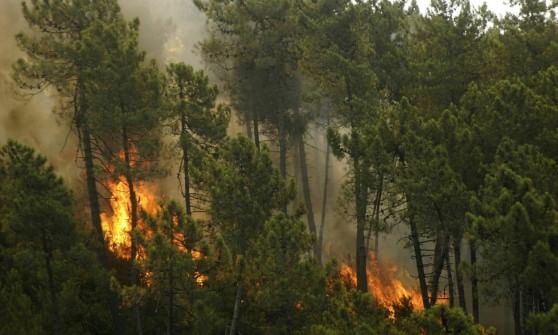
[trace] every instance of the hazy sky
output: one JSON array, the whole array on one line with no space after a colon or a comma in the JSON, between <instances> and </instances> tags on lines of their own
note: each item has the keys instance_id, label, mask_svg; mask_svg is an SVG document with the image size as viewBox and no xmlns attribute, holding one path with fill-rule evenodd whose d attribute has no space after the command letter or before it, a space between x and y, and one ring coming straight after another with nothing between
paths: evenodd
<instances>
[{"instance_id":1,"label":"hazy sky","mask_svg":"<svg viewBox=\"0 0 558 335\"><path fill-rule=\"evenodd\" d=\"M510 7L511 6L507 5L508 0L470 0L471 4L475 7L479 6L486 2L489 9L493 12L499 16L502 16L506 14L506 12L510 11ZM422 11L425 12L425 10L429 5L431 1L429 0L417 0L417 2ZM514 12L518 11L516 9Z\"/></svg>"}]
</instances>

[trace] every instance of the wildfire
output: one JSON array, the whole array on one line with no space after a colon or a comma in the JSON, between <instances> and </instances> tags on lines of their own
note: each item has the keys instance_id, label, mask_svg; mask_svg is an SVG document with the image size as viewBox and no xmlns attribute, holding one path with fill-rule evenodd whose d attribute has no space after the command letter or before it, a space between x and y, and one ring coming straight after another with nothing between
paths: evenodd
<instances>
[{"instance_id":1,"label":"wildfire","mask_svg":"<svg viewBox=\"0 0 558 335\"><path fill-rule=\"evenodd\" d=\"M117 181L109 181L107 186L111 194L110 203L112 210L112 215L105 213L101 213L101 218L102 228L109 248L114 254L123 259L129 260L131 256L131 215L130 194L128 185L125 177L121 176ZM150 215L155 216L160 209L157 199L156 193L151 185L143 183L134 184L136 196L138 200L138 207L142 209ZM199 250L187 249L178 241L185 240L181 233L176 233L175 237L175 242L180 251L185 252L189 252L194 260L201 260L204 256ZM207 280L207 276L196 271L195 274L195 280L199 286L203 286ZM138 223L138 228L149 236L149 232L146 228L141 219ZM151 282L151 273L144 273L147 285ZM146 257L140 248L138 257Z\"/></svg>"},{"instance_id":2,"label":"wildfire","mask_svg":"<svg viewBox=\"0 0 558 335\"><path fill-rule=\"evenodd\" d=\"M415 309L421 310L423 307L421 295L418 289L407 286L400 280L398 268L393 264L378 261L372 253L368 258L369 259L367 268L368 290L374 296L378 303L384 306L389 312L391 317L394 317L395 313L394 305L398 304L404 299L409 299ZM352 267L344 263L340 267L340 276L352 287L356 287L357 283L356 273Z\"/></svg>"},{"instance_id":3,"label":"wildfire","mask_svg":"<svg viewBox=\"0 0 558 335\"><path fill-rule=\"evenodd\" d=\"M101 213L102 228L105 234L108 244L109 249L120 257L127 259L130 257L129 252L131 245L131 228L130 205L130 193L125 177L120 177L118 181L114 182L109 182L108 187L111 192L110 204L114 215L110 216L105 213ZM138 205L150 215L155 215L159 209L159 206L153 191L144 184L139 183L135 186L135 190L138 200Z\"/></svg>"}]
</instances>

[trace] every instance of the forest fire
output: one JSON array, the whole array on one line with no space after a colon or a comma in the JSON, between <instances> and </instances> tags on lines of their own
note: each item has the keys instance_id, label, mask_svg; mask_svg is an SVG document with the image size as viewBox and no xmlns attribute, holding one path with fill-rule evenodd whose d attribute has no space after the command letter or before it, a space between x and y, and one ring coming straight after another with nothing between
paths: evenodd
<instances>
[{"instance_id":1,"label":"forest fire","mask_svg":"<svg viewBox=\"0 0 558 335\"><path fill-rule=\"evenodd\" d=\"M112 216L105 213L101 213L102 226L107 242L108 248L118 257L122 259L129 260L131 256L131 237L130 192L125 177L121 176L116 182L108 182L108 188L111 193L110 203L112 210ZM155 216L160 209L156 194L152 187L144 183L134 184L139 208L143 210L150 215ZM186 239L180 232L174 235L176 245L181 252L189 252L194 260L199 260L203 258L203 254L197 250L185 248L180 242ZM196 271L196 281L199 286L203 286L207 280L207 276ZM141 219L140 220L137 227L149 236L149 232L146 228ZM147 271L144 275L149 286L151 274ZM142 257L143 253L140 248L138 257Z\"/></svg>"},{"instance_id":2,"label":"forest fire","mask_svg":"<svg viewBox=\"0 0 558 335\"><path fill-rule=\"evenodd\" d=\"M110 204L113 212L112 216L105 213L101 213L102 227L106 237L109 249L121 258L130 259L131 235L130 198L130 194L127 182L122 175L117 182L109 182L108 187L111 193ZM159 209L159 206L155 195L153 191L143 184L134 185L138 201L139 207L146 211L149 215L155 215Z\"/></svg>"},{"instance_id":3,"label":"forest fire","mask_svg":"<svg viewBox=\"0 0 558 335\"><path fill-rule=\"evenodd\" d=\"M395 317L395 310L394 306L400 303L404 299L408 299L414 309L422 310L423 306L420 293L418 289L406 286L401 280L398 275L399 272L397 266L384 261L378 261L374 255L370 254L368 258L367 274L368 276L368 290L373 295L377 302L386 308L389 312L391 318ZM356 287L357 283L356 271L346 263L342 263L340 270L340 276L346 283L352 287Z\"/></svg>"}]
</instances>

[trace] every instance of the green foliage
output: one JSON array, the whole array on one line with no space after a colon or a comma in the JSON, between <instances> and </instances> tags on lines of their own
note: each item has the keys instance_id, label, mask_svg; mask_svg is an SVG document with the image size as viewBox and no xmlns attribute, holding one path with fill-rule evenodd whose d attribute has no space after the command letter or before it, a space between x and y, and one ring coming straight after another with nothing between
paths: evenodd
<instances>
[{"instance_id":1,"label":"green foliage","mask_svg":"<svg viewBox=\"0 0 558 335\"><path fill-rule=\"evenodd\" d=\"M396 320L396 329L389 334L407 334L411 335L416 334L447 335L452 334L475 335L492 335L496 334L495 329L486 329L474 323L471 317L465 314L461 309L453 308L449 308L445 305L439 305L423 312L419 312L415 313L408 318L401 320Z\"/></svg>"},{"instance_id":2,"label":"green foliage","mask_svg":"<svg viewBox=\"0 0 558 335\"><path fill-rule=\"evenodd\" d=\"M312 246L312 241L303 222L296 218L289 217L281 212L272 216L265 224L262 232L257 238L250 252L252 256L247 259L245 279L247 283L246 298L248 315L244 322L249 325L247 329L253 328L258 329L258 333L267 334L287 334L298 330L305 326L309 318L312 318L316 308L315 295L321 289L318 281L320 272L309 256L308 252Z\"/></svg>"},{"instance_id":3,"label":"green foliage","mask_svg":"<svg viewBox=\"0 0 558 335\"><path fill-rule=\"evenodd\" d=\"M196 71L189 65L182 63L174 63L167 66L167 88L166 92L170 109L169 117L173 122L172 128L174 129L173 133L179 133L180 122L183 117L186 121L187 129L187 133L180 135L186 138L181 139L181 143L185 142L194 144L203 145L207 142L210 144L217 143L225 137L229 118L229 111L225 105L215 103L219 92L216 86L211 86L208 82L208 78L203 71Z\"/></svg>"},{"instance_id":4,"label":"green foliage","mask_svg":"<svg viewBox=\"0 0 558 335\"><path fill-rule=\"evenodd\" d=\"M212 164L208 182L211 199L211 219L219 227L227 244L235 255L242 255L262 231L265 223L271 216L273 211L283 208L292 197L292 188L288 187L273 166L266 149L260 151L245 137L230 138L223 144L218 153L218 158Z\"/></svg>"},{"instance_id":5,"label":"green foliage","mask_svg":"<svg viewBox=\"0 0 558 335\"><path fill-rule=\"evenodd\" d=\"M0 330L2 334L20 333L39 334L54 332L95 334L111 334L110 315L105 307L108 300L108 293L103 285L106 274L97 261L95 253L85 243L86 237L78 234L72 212L73 201L71 193L42 156L38 156L31 148L11 141L0 149L0 218L2 273L0 277L0 290L2 294L2 315L6 316Z\"/></svg>"},{"instance_id":6,"label":"green foliage","mask_svg":"<svg viewBox=\"0 0 558 335\"><path fill-rule=\"evenodd\" d=\"M161 210L155 218L143 213L149 234L140 236L140 243L145 251L145 256L140 262L140 267L145 274L146 288L143 304L150 311L149 323L144 331L154 332L158 329L164 328L172 332L181 332L188 331L198 335L204 328L199 328L215 311L215 306L210 303L211 291L205 287L208 279L207 274L209 268L213 266L213 256L210 249L202 240L202 233L199 223L186 216L176 202L172 201L163 205Z\"/></svg>"},{"instance_id":7,"label":"green foliage","mask_svg":"<svg viewBox=\"0 0 558 335\"><path fill-rule=\"evenodd\" d=\"M484 185L481 190L479 199L471 217L472 223L471 231L482 247L484 266L481 274L491 278L490 284L491 292L496 295L517 294L522 291L532 296L535 310L542 304L555 301L554 289L547 284L542 287L532 286L542 278L551 279L545 269L556 261L556 255L549 250L548 243L554 240L558 224L558 218L554 199L547 193L543 193L534 188L531 179L521 176L504 163L495 163L494 167L488 174Z\"/></svg>"},{"instance_id":8,"label":"green foliage","mask_svg":"<svg viewBox=\"0 0 558 335\"><path fill-rule=\"evenodd\" d=\"M534 314L530 316L527 324L528 330L536 334L544 335L548 335L555 334L558 330L558 305L555 304L549 312L545 313L540 313Z\"/></svg>"}]
</instances>

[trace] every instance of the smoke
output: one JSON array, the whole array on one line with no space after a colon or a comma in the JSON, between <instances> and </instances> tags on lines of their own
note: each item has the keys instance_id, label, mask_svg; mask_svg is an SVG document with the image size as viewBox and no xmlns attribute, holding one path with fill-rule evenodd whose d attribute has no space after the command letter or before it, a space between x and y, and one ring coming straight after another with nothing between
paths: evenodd
<instances>
[{"instance_id":1,"label":"smoke","mask_svg":"<svg viewBox=\"0 0 558 335\"><path fill-rule=\"evenodd\" d=\"M17 0L0 1L0 145L5 144L8 139L14 139L34 148L49 159L59 174L64 175L69 182L73 183L79 175L74 162L76 142L73 137L66 138L70 129L66 126L59 123L52 111L55 105L55 100L50 91L31 97L24 97L19 94L11 79L11 66L19 58L24 56L18 49L14 36L26 28L26 23L21 13L21 3Z\"/></svg>"},{"instance_id":2,"label":"smoke","mask_svg":"<svg viewBox=\"0 0 558 335\"><path fill-rule=\"evenodd\" d=\"M12 65L17 59L25 56L18 48L15 39L16 34L27 29L27 24L22 15L20 0L2 0L0 4L0 145L5 144L11 138L32 147L47 158L57 171L75 190L79 195L83 190L81 163L77 156L78 142L67 120L61 120L52 112L56 105L55 93L49 90L33 96L23 96L15 86L11 78ZM169 62L183 61L199 68L202 64L201 59L195 51L195 44L205 36L205 19L191 1L177 0L126 0L120 2L123 14L127 19L140 18L140 47L147 52L147 57L156 59L162 68Z\"/></svg>"},{"instance_id":3,"label":"smoke","mask_svg":"<svg viewBox=\"0 0 558 335\"><path fill-rule=\"evenodd\" d=\"M207 36L204 14L200 12L190 0L120 0L120 4L124 15L127 19L138 17L140 21L140 45L147 53L148 58L155 58L162 67L171 62L184 62L198 68L202 67L201 57L196 51L196 44Z\"/></svg>"}]
</instances>

